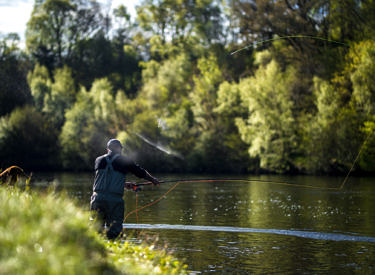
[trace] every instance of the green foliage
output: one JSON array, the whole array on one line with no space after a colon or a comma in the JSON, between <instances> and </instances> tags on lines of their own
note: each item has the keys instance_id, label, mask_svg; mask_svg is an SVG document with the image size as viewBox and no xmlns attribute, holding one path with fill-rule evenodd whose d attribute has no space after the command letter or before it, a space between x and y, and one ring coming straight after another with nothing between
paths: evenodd
<instances>
[{"instance_id":1,"label":"green foliage","mask_svg":"<svg viewBox=\"0 0 375 275\"><path fill-rule=\"evenodd\" d=\"M50 97L51 89L51 82L47 68L38 64L36 64L33 71L28 73L28 82L30 87L31 93L33 97L35 106L41 112L44 108L44 104L45 100L49 95Z\"/></svg>"},{"instance_id":2,"label":"green foliage","mask_svg":"<svg viewBox=\"0 0 375 275\"><path fill-rule=\"evenodd\" d=\"M109 258L114 264L116 268L125 274L129 274L131 269L131 274L187 274L186 268L187 266L183 264L172 256L167 254L164 250L156 250L153 245L139 245L137 246L127 241L123 243L113 242L106 244L106 246L110 253Z\"/></svg>"},{"instance_id":3,"label":"green foliage","mask_svg":"<svg viewBox=\"0 0 375 275\"><path fill-rule=\"evenodd\" d=\"M83 39L82 35L91 36L100 30L102 17L100 11L100 7L96 1L64 0L47 0L45 1L35 1L34 8L31 17L27 24L26 37L26 45L29 51L36 57L38 62L46 66L51 70L57 66L62 66L70 57L75 46Z\"/></svg>"},{"instance_id":4,"label":"green foliage","mask_svg":"<svg viewBox=\"0 0 375 275\"><path fill-rule=\"evenodd\" d=\"M202 58L198 60L197 67L199 71L199 75L194 77L194 87L193 91L188 95L192 103L192 109L196 123L197 123L199 131L206 131L215 128L215 124L216 120L214 112L214 108L216 107L217 94L217 90L219 85L223 80L223 78L215 57L211 56L208 58Z\"/></svg>"},{"instance_id":5,"label":"green foliage","mask_svg":"<svg viewBox=\"0 0 375 275\"><path fill-rule=\"evenodd\" d=\"M354 41L358 39L363 39L367 34L372 32L366 28L370 27L369 21L375 17L372 13L371 17L368 12L372 9L371 6L373 5L372 1L360 1L360 2L353 0L346 1L342 0L332 0L329 2L330 25L330 33L333 39L344 41L345 40L349 40ZM362 30L367 29L367 33Z\"/></svg>"},{"instance_id":6,"label":"green foliage","mask_svg":"<svg viewBox=\"0 0 375 275\"><path fill-rule=\"evenodd\" d=\"M74 102L76 94L75 89L75 84L72 75L71 70L65 66L61 69L57 69L54 74L54 82L51 86L51 91L50 95L47 94L44 100L44 106L43 110L46 114L50 116L52 121L60 128L64 122L64 118L65 112Z\"/></svg>"},{"instance_id":7,"label":"green foliage","mask_svg":"<svg viewBox=\"0 0 375 275\"><path fill-rule=\"evenodd\" d=\"M0 267L0 272L4 274L64 274L68 273L95 274L113 270L106 261L105 250L94 231L88 226L89 214L81 211L65 198L60 198L53 195L40 195L24 193L16 189L0 188L0 202L2 210L0 214Z\"/></svg>"},{"instance_id":8,"label":"green foliage","mask_svg":"<svg viewBox=\"0 0 375 275\"><path fill-rule=\"evenodd\" d=\"M138 82L140 79L140 68L138 64L140 57L134 46L130 45L124 37L116 37L111 40L106 37L103 33L98 33L97 35L78 42L74 50L68 63L74 72L76 80L82 85L89 89L96 79L105 77L109 79L115 90L119 89L123 89L129 94L135 94L138 87Z\"/></svg>"},{"instance_id":9,"label":"green foliage","mask_svg":"<svg viewBox=\"0 0 375 275\"><path fill-rule=\"evenodd\" d=\"M245 110L240 103L240 95L236 83L232 84L225 82L216 57L210 56L199 59L197 65L199 72L194 78L194 87L189 96L193 118L191 130L194 135L194 150L189 155L190 166L193 171L228 172L245 172L255 167L250 163L248 154L246 152L246 145L241 139L235 124L235 118L244 114ZM238 153L233 154L234 151Z\"/></svg>"},{"instance_id":10,"label":"green foliage","mask_svg":"<svg viewBox=\"0 0 375 275\"><path fill-rule=\"evenodd\" d=\"M189 79L191 76L191 63L186 55L182 53L182 54L170 58L161 63L161 64L153 60L143 64L144 70L142 74L144 83L140 96L148 100L150 107L159 109L160 110L172 109L176 104L180 104L182 99L187 96L189 89L190 91ZM170 104L174 104L171 107Z\"/></svg>"},{"instance_id":11,"label":"green foliage","mask_svg":"<svg viewBox=\"0 0 375 275\"><path fill-rule=\"evenodd\" d=\"M374 62L373 41L363 41L357 44L353 44L348 53L345 59L345 66L342 71L337 73L331 81L323 80L319 78L314 78L314 95L315 99L316 113L310 114L304 118L304 122L307 126L304 130L302 148L305 152L306 158L299 164L310 173L322 172L326 173L334 171L347 172L361 148L370 131L374 112L374 87L373 78ZM358 168L362 169L368 172L375 171L371 168L372 158L373 144L370 139L363 147Z\"/></svg>"},{"instance_id":12,"label":"green foliage","mask_svg":"<svg viewBox=\"0 0 375 275\"><path fill-rule=\"evenodd\" d=\"M99 79L94 82L92 88L88 93L83 87L77 96L77 100L73 106L66 113L66 120L60 135L60 141L62 148L62 156L65 167L69 168L80 169L90 167L97 156L104 152L106 141L114 134L112 126L115 119L115 112L113 112L115 104L114 101L112 87L107 79Z\"/></svg>"},{"instance_id":13,"label":"green foliage","mask_svg":"<svg viewBox=\"0 0 375 275\"><path fill-rule=\"evenodd\" d=\"M28 80L36 107L42 112L48 116L50 120L57 128L61 128L64 122L65 111L74 103L76 94L74 81L71 70L66 66L60 69L56 69L53 75L53 81L50 79L48 71L46 67L37 64L34 69L34 71L28 74Z\"/></svg>"},{"instance_id":14,"label":"green foliage","mask_svg":"<svg viewBox=\"0 0 375 275\"><path fill-rule=\"evenodd\" d=\"M128 153L148 168L163 171L243 172L263 170L281 173L288 172L326 173L347 171L361 146L375 114L375 68L374 35L375 17L373 1L316 0L312 1L278 0L273 1L159 0L142 0L137 7L137 17L134 22L124 5L115 8L113 14L108 13L102 1L61 0L36 1L27 27L26 38L28 55L17 48L18 38L11 34L3 38L0 44L0 116L8 114L16 107L34 100L33 116L40 116L47 129L54 126L51 136L59 135L60 153L65 169L88 169L97 155L104 152L107 138L118 137L125 142ZM371 172L373 144L370 139L363 148L363 158L356 168ZM7 137L12 129L7 117L2 120L2 137ZM27 79L30 87L26 87L25 76L31 59L35 64ZM245 44L249 46L246 50L230 55ZM169 154L156 149L157 146L178 154ZM18 150L10 146L7 152Z\"/></svg>"},{"instance_id":15,"label":"green foliage","mask_svg":"<svg viewBox=\"0 0 375 275\"><path fill-rule=\"evenodd\" d=\"M161 37L164 44L169 37L174 41L183 40L193 34L201 39L202 42L210 42L220 38L221 33L222 21L220 17L220 7L212 0L197 1L179 0L145 0L137 7L137 14L140 25L143 29Z\"/></svg>"},{"instance_id":16,"label":"green foliage","mask_svg":"<svg viewBox=\"0 0 375 275\"><path fill-rule=\"evenodd\" d=\"M241 96L239 86L236 82L232 84L225 81L219 87L217 94L218 94L217 99L217 106L214 110L222 115L231 116L240 116L245 110L241 103Z\"/></svg>"},{"instance_id":17,"label":"green foliage","mask_svg":"<svg viewBox=\"0 0 375 275\"><path fill-rule=\"evenodd\" d=\"M194 87L189 96L192 105L191 109L194 116L193 131L196 137L192 158L193 165L193 170L208 171L220 171L224 165L219 163L218 162L217 156L223 154L222 140L223 136L219 134L220 125L215 110L217 106L217 91L220 84L223 80L221 72L214 56L210 56L207 58L203 57L198 60L197 67L200 73L193 77Z\"/></svg>"},{"instance_id":18,"label":"green foliage","mask_svg":"<svg viewBox=\"0 0 375 275\"><path fill-rule=\"evenodd\" d=\"M18 46L19 38L17 34L11 33L7 35L2 35L0 34L0 117L9 113L15 108L31 102L30 90L27 85L26 76L29 65L26 56L21 51Z\"/></svg>"},{"instance_id":19,"label":"green foliage","mask_svg":"<svg viewBox=\"0 0 375 275\"><path fill-rule=\"evenodd\" d=\"M362 154L360 156L359 165L361 169L368 172L372 172L374 171L375 163L375 138L374 140L375 125L374 121L366 121L365 124L364 128L362 129L366 136L366 140L364 142L362 150Z\"/></svg>"},{"instance_id":20,"label":"green foliage","mask_svg":"<svg viewBox=\"0 0 375 275\"><path fill-rule=\"evenodd\" d=\"M375 115L375 46L375 41L368 41L363 41L355 45L352 49L349 54L349 58L351 59L350 70L349 76L352 83L353 88L353 92L352 99L356 106L356 108L367 115Z\"/></svg>"},{"instance_id":21,"label":"green foliage","mask_svg":"<svg viewBox=\"0 0 375 275\"><path fill-rule=\"evenodd\" d=\"M293 117L292 110L293 104L290 97L291 93L291 88L296 80L294 77L295 71L291 68L283 72L275 61L272 61L266 65L262 65L255 74L255 76L242 80L239 87L243 103L248 109L248 118L244 119L238 118L236 121L242 139L250 145L249 150L250 157L258 157L260 160L260 167L269 170L277 172L286 172L291 171L295 168L293 164L298 142L296 119Z\"/></svg>"},{"instance_id":22,"label":"green foliage","mask_svg":"<svg viewBox=\"0 0 375 275\"><path fill-rule=\"evenodd\" d=\"M315 85L314 90L315 94L317 111L315 115L307 117L305 123L306 127L304 129L306 134L303 146L306 156L304 164L300 164L309 172L322 172L327 173L331 171L336 171L347 172L354 160L354 155L358 150L362 137L358 135L359 131L360 119L359 115L349 106L343 106L342 101L332 84L317 78L314 81Z\"/></svg>"},{"instance_id":23,"label":"green foliage","mask_svg":"<svg viewBox=\"0 0 375 275\"><path fill-rule=\"evenodd\" d=\"M94 227L89 221L89 213L80 209L64 195L59 195L48 192L47 194L21 192L18 188L10 188L0 187L0 206L2 210L0 214L0 274L7 274L186 274L186 266L162 250L156 250L153 246L141 245L135 245L126 241L124 244L108 242L103 239L95 232Z\"/></svg>"},{"instance_id":24,"label":"green foliage","mask_svg":"<svg viewBox=\"0 0 375 275\"><path fill-rule=\"evenodd\" d=\"M57 130L48 121L44 116L33 107L29 106L24 106L26 107L15 109L10 115L0 118L0 153L1 165L2 167L16 164L22 167L32 169L54 169L58 164L58 158L57 154L58 150L57 137Z\"/></svg>"}]
</instances>

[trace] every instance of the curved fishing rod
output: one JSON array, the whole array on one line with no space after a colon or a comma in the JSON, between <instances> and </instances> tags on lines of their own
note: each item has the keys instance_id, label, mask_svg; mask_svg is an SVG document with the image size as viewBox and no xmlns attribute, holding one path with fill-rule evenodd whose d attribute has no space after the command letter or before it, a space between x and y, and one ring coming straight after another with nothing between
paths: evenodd
<instances>
[{"instance_id":1,"label":"curved fishing rod","mask_svg":"<svg viewBox=\"0 0 375 275\"><path fill-rule=\"evenodd\" d=\"M320 40L328 42L337 44L348 47L350 46L349 44L339 41L328 39L321 37L317 36L301 35L288 35L290 36L285 36L277 37L269 39L264 40L256 41L231 53L229 54L232 55L233 55L241 51L249 48L253 46L257 46L258 44L262 44L278 40L293 38L307 38L311 39Z\"/></svg>"}]
</instances>

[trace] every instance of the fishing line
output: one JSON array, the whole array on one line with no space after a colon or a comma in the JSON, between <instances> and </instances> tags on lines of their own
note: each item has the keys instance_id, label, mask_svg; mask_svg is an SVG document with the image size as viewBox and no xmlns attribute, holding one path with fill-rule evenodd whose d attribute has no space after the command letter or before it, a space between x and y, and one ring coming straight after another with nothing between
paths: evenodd
<instances>
[{"instance_id":1,"label":"fishing line","mask_svg":"<svg viewBox=\"0 0 375 275\"><path fill-rule=\"evenodd\" d=\"M136 193L136 210L135 208L136 212L135 210L136 216L136 223L139 224L138 215L138 209L137 211L138 205L138 193ZM137 238L139 238L139 228L137 228Z\"/></svg>"},{"instance_id":2,"label":"fishing line","mask_svg":"<svg viewBox=\"0 0 375 275\"><path fill-rule=\"evenodd\" d=\"M183 179L163 181L159 183L171 183L176 182L172 187L167 190L164 194L157 199L145 205L138 207L138 194L136 194L136 205L134 210L129 212L124 218L123 223L126 223L127 218L136 212L136 220L138 225L138 212L155 204L166 198L167 195L179 185L182 183L191 183L214 182L236 181L239 182L257 182L275 184L287 186L299 187L306 188L314 189L333 190L337 191L342 190L346 183L350 175L362 152L365 145L372 135L374 131L371 131L366 138L362 144L358 153L350 169L342 183L339 187L325 187L286 182L281 181L277 181L254 179ZM137 187L145 185L149 185L153 182L143 182L134 184ZM137 230L137 237L139 236L139 232ZM123 226L123 230L125 229Z\"/></svg>"},{"instance_id":3,"label":"fishing line","mask_svg":"<svg viewBox=\"0 0 375 275\"><path fill-rule=\"evenodd\" d=\"M161 183L167 183L176 182L172 187L167 190L164 194L155 200L149 203L138 208L138 202L136 198L136 208L130 212L126 215L123 222L125 223L128 217L135 213L137 214L138 212L155 204L166 198L167 195L179 185L182 183L191 183L214 182L225 182L229 181L246 182L258 182L276 184L288 186L301 187L315 189L336 190L340 190L340 188L312 186L313 185L307 185L277 181L265 180L253 179L255 180L249 179L190 179L192 180L186 179L178 179L180 180L161 181ZM151 182L145 182L138 184L138 186L145 185L151 185Z\"/></svg>"},{"instance_id":4,"label":"fishing line","mask_svg":"<svg viewBox=\"0 0 375 275\"><path fill-rule=\"evenodd\" d=\"M334 40L328 39L322 37L305 35L291 35L289 36L285 36L277 37L269 39L258 41L256 41L250 44L231 53L229 54L232 55L233 55L241 51L249 48L253 46L257 46L258 44L262 44L278 40L286 39L291 38L307 38L311 39L320 40L332 43L338 44L344 46L350 47L350 45L346 43Z\"/></svg>"},{"instance_id":5,"label":"fishing line","mask_svg":"<svg viewBox=\"0 0 375 275\"><path fill-rule=\"evenodd\" d=\"M349 177L349 176L353 169L355 165L358 160L361 153L365 145L371 136L372 136L373 132L372 130L371 130L367 137L361 146L359 151L350 169L340 187L341 190L343 188Z\"/></svg>"}]
</instances>

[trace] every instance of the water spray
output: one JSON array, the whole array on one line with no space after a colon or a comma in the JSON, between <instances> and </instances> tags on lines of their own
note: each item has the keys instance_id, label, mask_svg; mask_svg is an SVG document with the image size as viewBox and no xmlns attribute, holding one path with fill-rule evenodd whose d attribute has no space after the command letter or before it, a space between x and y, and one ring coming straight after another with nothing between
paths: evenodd
<instances>
[{"instance_id":1,"label":"water spray","mask_svg":"<svg viewBox=\"0 0 375 275\"><path fill-rule=\"evenodd\" d=\"M168 154L166 155L171 155L178 158L182 160L184 160L184 158L181 154L166 147L162 145L151 141L142 135L138 133L134 133L134 134L146 143L162 152Z\"/></svg>"}]
</instances>

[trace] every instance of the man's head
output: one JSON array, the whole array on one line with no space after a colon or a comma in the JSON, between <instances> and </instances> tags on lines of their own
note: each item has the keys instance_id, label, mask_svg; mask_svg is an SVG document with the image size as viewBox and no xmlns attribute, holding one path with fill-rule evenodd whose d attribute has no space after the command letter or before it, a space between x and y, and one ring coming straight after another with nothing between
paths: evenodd
<instances>
[{"instance_id":1,"label":"man's head","mask_svg":"<svg viewBox=\"0 0 375 275\"><path fill-rule=\"evenodd\" d=\"M107 149L108 151L112 151L114 153L121 153L123 147L120 141L116 139L110 139L107 144Z\"/></svg>"}]
</instances>

